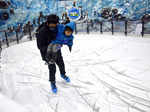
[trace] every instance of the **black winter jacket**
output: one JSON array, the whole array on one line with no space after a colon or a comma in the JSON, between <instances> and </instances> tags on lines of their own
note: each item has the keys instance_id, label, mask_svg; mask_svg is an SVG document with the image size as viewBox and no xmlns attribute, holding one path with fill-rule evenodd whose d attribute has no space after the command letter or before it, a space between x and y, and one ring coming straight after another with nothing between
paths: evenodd
<instances>
[{"instance_id":1,"label":"black winter jacket","mask_svg":"<svg viewBox=\"0 0 150 112\"><path fill-rule=\"evenodd\" d=\"M45 57L47 52L47 48L48 46L51 42L51 41L56 39L57 34L57 30L55 31L51 31L49 30L47 25L43 25L39 30L37 34L36 33L37 37L36 35L37 39L37 46L40 51L41 55L43 60L46 61Z\"/></svg>"}]
</instances>

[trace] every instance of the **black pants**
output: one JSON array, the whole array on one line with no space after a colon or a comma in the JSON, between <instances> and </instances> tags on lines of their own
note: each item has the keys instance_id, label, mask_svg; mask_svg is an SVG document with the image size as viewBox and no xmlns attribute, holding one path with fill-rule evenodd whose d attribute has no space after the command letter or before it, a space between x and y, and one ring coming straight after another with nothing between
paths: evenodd
<instances>
[{"instance_id":1,"label":"black pants","mask_svg":"<svg viewBox=\"0 0 150 112\"><path fill-rule=\"evenodd\" d=\"M49 71L49 81L51 82L55 82L56 66L57 63L60 73L60 74L64 74L64 76L66 72L65 71L65 67L63 59L61 52L61 51L60 49L57 53L57 55L56 64L52 64L48 65Z\"/></svg>"}]
</instances>

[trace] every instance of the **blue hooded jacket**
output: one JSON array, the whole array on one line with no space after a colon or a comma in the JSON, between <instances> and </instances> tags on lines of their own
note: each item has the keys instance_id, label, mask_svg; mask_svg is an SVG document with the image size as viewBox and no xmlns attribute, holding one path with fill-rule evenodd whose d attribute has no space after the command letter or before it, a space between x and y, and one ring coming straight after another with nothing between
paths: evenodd
<instances>
[{"instance_id":1,"label":"blue hooded jacket","mask_svg":"<svg viewBox=\"0 0 150 112\"><path fill-rule=\"evenodd\" d=\"M58 30L58 32L56 37L57 38L50 43L55 44L59 44L63 45L64 44L70 46L74 45L73 44L73 37L74 39L73 35L69 36L66 36L64 33L66 27L70 27L74 32L75 26L75 22L71 22L65 25L64 25L61 24L57 26Z\"/></svg>"}]
</instances>

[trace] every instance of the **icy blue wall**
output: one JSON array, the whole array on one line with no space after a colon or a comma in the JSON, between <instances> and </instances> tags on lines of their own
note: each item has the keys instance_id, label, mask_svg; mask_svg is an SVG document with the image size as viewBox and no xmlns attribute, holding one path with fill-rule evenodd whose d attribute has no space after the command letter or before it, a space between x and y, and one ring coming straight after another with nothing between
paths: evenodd
<instances>
[{"instance_id":1,"label":"icy blue wall","mask_svg":"<svg viewBox=\"0 0 150 112\"><path fill-rule=\"evenodd\" d=\"M4 21L0 20L0 29L2 29L7 28L7 27L12 25L16 25L20 23L25 23L29 20L31 21L39 16L39 12L42 11L43 11L44 15L46 15L50 13L57 13L60 17L62 13L63 12L65 11L65 7L63 6L72 6L72 2L68 2L68 0L65 4L59 0L4 0L6 1L10 1L11 3L11 7L14 8L15 12L15 14L10 16L10 18L6 21ZM77 2L77 6L81 6L83 7L83 11L85 11L89 13L89 17L92 18L100 18L96 16L93 15L94 11L100 12L102 8L108 7L113 8L118 8L120 13L127 17L129 17L132 19L140 19L144 14L149 12L150 14L150 0L76 0ZM74 1L72 0L71 0L69 1Z\"/></svg>"},{"instance_id":2,"label":"icy blue wall","mask_svg":"<svg viewBox=\"0 0 150 112\"><path fill-rule=\"evenodd\" d=\"M0 22L0 26L1 24L0 28L3 29L1 28L6 28L8 26L15 25L21 23L25 23L29 20L32 21L33 19L38 17L39 16L39 12L42 11L46 14L52 11L52 10L54 11L55 8L54 7L56 7L55 5L55 1L51 0L47 1L49 0L10 0L11 4L11 8L13 8L15 12L15 14L14 15L10 15L10 17L7 21L3 21L3 24L1 20ZM52 9L51 7L52 7L54 8Z\"/></svg>"}]
</instances>

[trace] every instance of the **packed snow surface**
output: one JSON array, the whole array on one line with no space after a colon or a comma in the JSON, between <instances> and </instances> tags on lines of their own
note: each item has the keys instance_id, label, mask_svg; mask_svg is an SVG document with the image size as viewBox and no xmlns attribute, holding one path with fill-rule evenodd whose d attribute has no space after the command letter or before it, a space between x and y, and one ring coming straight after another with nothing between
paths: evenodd
<instances>
[{"instance_id":1,"label":"packed snow surface","mask_svg":"<svg viewBox=\"0 0 150 112\"><path fill-rule=\"evenodd\" d=\"M48 68L41 59L39 50L37 48L35 40L17 45L15 45L3 50L2 54L1 65L2 65L0 73L0 112L150 112L150 50L149 52L150 44L150 38L132 37L116 36L95 34L89 35L84 34L76 35L75 36L74 44L71 54L67 46L63 46L62 51L63 56L66 67L66 71L71 80L71 83L65 83L60 77L60 73L57 67L56 79L56 83L58 88L58 93L54 95L51 91L50 84L48 80L49 78Z\"/></svg>"}]
</instances>

